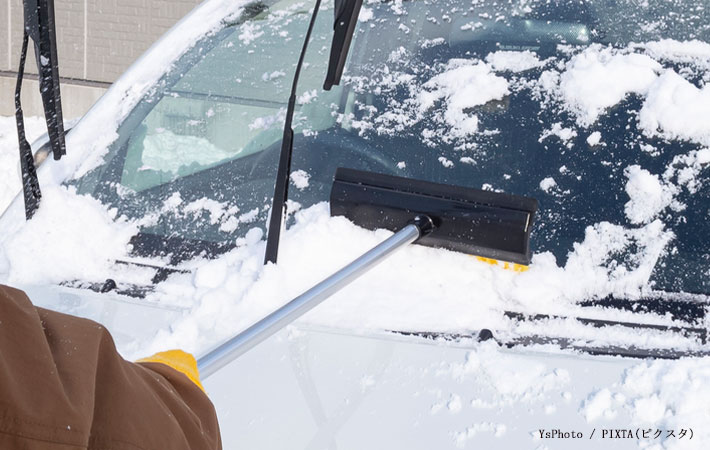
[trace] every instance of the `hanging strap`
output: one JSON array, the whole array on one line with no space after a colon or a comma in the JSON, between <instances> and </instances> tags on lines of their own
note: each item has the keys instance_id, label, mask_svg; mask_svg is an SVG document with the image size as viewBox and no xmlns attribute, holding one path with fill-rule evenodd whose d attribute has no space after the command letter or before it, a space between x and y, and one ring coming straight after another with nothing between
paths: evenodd
<instances>
[{"instance_id":1,"label":"hanging strap","mask_svg":"<svg viewBox=\"0 0 710 450\"><path fill-rule=\"evenodd\" d=\"M21 171L22 175L22 184L24 197L26 220L31 219L38 207L41 197L41 193L34 160L31 147L26 138L25 132L23 111L21 105L21 89L27 52L29 37L26 29L24 33L19 67L15 95L15 115L18 135Z\"/></svg>"}]
</instances>

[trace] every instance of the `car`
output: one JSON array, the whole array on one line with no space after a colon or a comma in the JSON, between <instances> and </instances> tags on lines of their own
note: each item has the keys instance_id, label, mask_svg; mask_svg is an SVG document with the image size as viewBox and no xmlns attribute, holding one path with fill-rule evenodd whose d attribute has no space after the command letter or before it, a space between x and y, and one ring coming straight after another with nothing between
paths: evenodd
<instances>
[{"instance_id":1,"label":"car","mask_svg":"<svg viewBox=\"0 0 710 450\"><path fill-rule=\"evenodd\" d=\"M403 250L293 324L206 379L205 386L218 410L225 448L454 448L477 446L496 448L637 448L704 448L710 440L707 425L710 372L707 337L710 284L710 170L710 11L692 1L382 1L363 4L340 85L324 91L336 4L324 1L319 9L298 85L286 222L277 264L262 264L291 85L313 4L290 1L232 2L206 0L149 49L67 133L67 157L45 161L38 170L43 199L33 219L26 221L20 195L0 218L0 281L24 288L38 305L100 321L110 329L121 352L130 359L175 346L199 355L249 326L392 234L388 230L365 230L342 217L330 217L327 204L336 169L344 168L535 198L540 205L531 227L532 262L529 266L414 245Z\"/></svg>"}]
</instances>

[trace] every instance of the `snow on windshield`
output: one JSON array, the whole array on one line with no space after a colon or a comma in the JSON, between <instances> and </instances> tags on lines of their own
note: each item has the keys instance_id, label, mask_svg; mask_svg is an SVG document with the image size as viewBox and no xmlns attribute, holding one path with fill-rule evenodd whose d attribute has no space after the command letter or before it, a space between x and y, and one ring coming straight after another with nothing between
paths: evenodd
<instances>
[{"instance_id":1,"label":"snow on windshield","mask_svg":"<svg viewBox=\"0 0 710 450\"><path fill-rule=\"evenodd\" d=\"M448 251L411 245L304 317L302 323L360 331L371 330L435 331L456 333L489 328L509 338L532 333L558 333L582 341L611 345L682 349L705 348L693 338L633 329L596 330L565 319L522 325L508 319L504 311L573 316L581 311L579 301L610 296L635 299L651 292L651 275L660 258L670 251L674 236L667 223L667 212L682 212L686 208L681 195L696 194L707 182L710 159L710 44L698 41L660 40L615 48L598 45L563 48L563 56L542 58L529 51L496 50L480 57L456 58L427 67L411 65L407 71L395 69L411 62L407 48L390 53L389 62L366 76L346 75L343 81L357 91L379 94L385 101L381 110L359 102L359 118L343 116L361 136L373 139L397 134L424 124L419 137L433 150L436 161L447 169L463 164L473 167L481 163L486 138L501 131L484 125L479 111L503 108L510 93L525 91L546 110L559 114L535 139L562 141L567 152L587 152L600 160L610 137L592 127L611 109L633 95L642 103L634 119L644 136L693 144L659 173L637 164L623 168L624 188L614 199L629 223L587 222L563 261L550 252L537 250L529 270L519 273ZM154 65L131 71L68 136L68 163L41 167L44 200L34 220L23 226L21 206L18 202L0 224L0 281L16 285L56 283L63 281L103 282L110 277L120 283L149 284L150 270L113 264L117 260L131 260L131 238L139 228L157 223L159 213L199 217L228 231L245 224L250 230L234 242L236 248L212 260L195 259L180 266L189 273L176 273L157 286L144 302L165 307L190 305L184 315L149 341L125 343L120 350L132 357L167 348L180 348L199 353L255 322L390 235L390 231L366 231L341 218L331 218L324 202L296 212L293 225L283 234L278 266L263 266L264 234L255 217L266 209L241 211L237 206L207 197L187 202L178 195L169 196L158 210L131 220L91 198L57 184L70 176L83 174L100 165L106 148L115 137L117 126L162 73L162 67L179 56L184 44L217 28L226 8L238 12L238 5L214 0L193 20L182 42L163 42L150 55L169 49ZM654 408L695 408L694 398L677 394L673 387L659 388L660 380L675 369L662 362L642 364L617 385L600 391L582 408L590 422L619 408L632 408L640 419L648 419L646 405L653 403ZM162 149L168 146L194 158L194 148L209 149L210 155L198 164L211 164L224 158L223 150L203 141L169 135L151 137L141 163L178 172L184 161L162 159ZM585 317L677 325L673 317L626 311L585 308ZM581 177L564 165L554 174L536 174L540 195L559 197L576 194L562 185L563 177ZM564 382L565 376L542 371L509 395L516 402L547 376L549 383ZM258 26L245 23L237 37L246 43L256 42L264 31ZM298 192L313 184L311 172L295 171L292 181ZM701 370L700 382L706 384L707 361L681 363L683 370ZM320 96L310 88L299 95L299 104L314 104ZM443 143L461 152L456 159L435 153ZM637 148L652 156L662 151L644 140ZM364 23L374 25L371 8L363 8ZM422 48L434 49L444 41L423 41ZM268 72L264 81L284 80L279 73ZM403 171L414 164L399 161L396 167ZM581 136L589 149L573 144ZM497 189L493 179L482 187ZM683 380L679 388L699 382ZM662 416L671 427L674 416ZM267 126L263 121L252 123L255 128ZM679 72L670 63L685 64ZM402 2L393 2L392 9L402 8ZM405 91L405 96L387 95Z\"/></svg>"},{"instance_id":2,"label":"snow on windshield","mask_svg":"<svg viewBox=\"0 0 710 450\"><path fill-rule=\"evenodd\" d=\"M703 43L666 40L617 48L594 44L578 50L569 49L570 59L552 58L542 61L529 51L499 51L488 54L485 59L454 59L438 66L409 68L405 71L394 71L391 65L382 65L373 76L347 77L348 81L359 91L392 92L403 87L411 94L402 102L392 95L384 111L372 110L371 114L354 125L364 133L373 132L384 134L400 132L408 126L425 121L445 126L434 130L427 128L422 133L422 138L432 143L456 140L466 148L466 138L477 133L496 132L479 128L477 115L470 111L473 107L503 98L510 90L530 89L547 107L564 109L574 115L580 128L588 128L611 107L618 104L630 94L636 94L644 98L638 119L641 128L646 135L710 145L710 123L706 119L710 114L710 87L698 88L672 69L664 66L663 62L686 62L697 70L707 70L708 62L703 57L710 46ZM403 48L391 55L390 62L409 62L407 51ZM525 76L525 71L539 67L548 68L539 77L530 79ZM442 99L446 107L443 115L433 105ZM512 72L518 74L509 80L496 73ZM428 74L423 83L411 72Z\"/></svg>"}]
</instances>

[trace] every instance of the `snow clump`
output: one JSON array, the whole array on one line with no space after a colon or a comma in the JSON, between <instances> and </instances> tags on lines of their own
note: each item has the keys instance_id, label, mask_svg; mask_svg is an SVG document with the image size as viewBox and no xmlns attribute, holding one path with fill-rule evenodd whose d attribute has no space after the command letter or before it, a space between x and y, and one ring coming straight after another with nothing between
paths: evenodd
<instances>
[{"instance_id":1,"label":"snow clump","mask_svg":"<svg viewBox=\"0 0 710 450\"><path fill-rule=\"evenodd\" d=\"M542 66L546 63L540 60L536 54L527 50L525 51L499 51L491 53L486 56L486 62L489 63L494 71L500 71L521 72Z\"/></svg>"},{"instance_id":2,"label":"snow clump","mask_svg":"<svg viewBox=\"0 0 710 450\"><path fill-rule=\"evenodd\" d=\"M424 113L434 106L436 102L443 99L446 103L446 109L444 115L445 120L452 128L452 132L460 136L478 132L478 117L465 111L493 100L499 100L509 93L507 80L492 73L490 67L487 63L458 59L453 59L448 62L445 71L433 77L423 85L423 89L418 96L419 112Z\"/></svg>"},{"instance_id":3,"label":"snow clump","mask_svg":"<svg viewBox=\"0 0 710 450\"><path fill-rule=\"evenodd\" d=\"M626 168L625 173L628 179L625 189L630 199L625 205L625 213L630 222L636 224L649 222L670 205L673 199L673 193L670 188L664 185L661 181L658 176L653 174L637 165L633 165Z\"/></svg>"},{"instance_id":4,"label":"snow clump","mask_svg":"<svg viewBox=\"0 0 710 450\"><path fill-rule=\"evenodd\" d=\"M643 94L647 93L661 69L661 65L647 55L618 53L611 48L605 48L598 45L592 45L572 58L566 65L566 69L560 77L560 91L567 105L576 115L578 124L582 126L588 126L595 122L598 116L603 113L606 108L616 105L630 93Z\"/></svg>"}]
</instances>

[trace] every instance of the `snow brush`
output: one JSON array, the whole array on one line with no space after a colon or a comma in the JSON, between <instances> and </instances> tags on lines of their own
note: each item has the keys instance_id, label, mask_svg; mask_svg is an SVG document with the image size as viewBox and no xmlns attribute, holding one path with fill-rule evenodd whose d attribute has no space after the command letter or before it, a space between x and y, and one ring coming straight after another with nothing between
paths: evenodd
<instances>
[{"instance_id":1,"label":"snow brush","mask_svg":"<svg viewBox=\"0 0 710 450\"><path fill-rule=\"evenodd\" d=\"M330 216L344 216L357 225L369 229L386 228L396 233L338 271L245 330L221 344L198 359L198 369L203 380L304 314L370 270L398 250L412 243L451 250L488 258L527 265L530 260L529 240L531 228L538 205L536 200L532 198L422 181L349 169L339 168L336 173L330 196Z\"/></svg>"}]
</instances>

